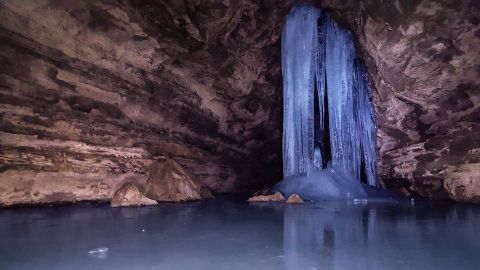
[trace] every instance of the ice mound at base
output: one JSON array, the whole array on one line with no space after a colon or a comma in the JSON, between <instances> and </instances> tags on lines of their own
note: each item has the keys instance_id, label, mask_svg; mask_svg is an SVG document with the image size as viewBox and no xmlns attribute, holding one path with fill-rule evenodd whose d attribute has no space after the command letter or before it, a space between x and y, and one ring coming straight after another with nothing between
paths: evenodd
<instances>
[{"instance_id":1,"label":"ice mound at base","mask_svg":"<svg viewBox=\"0 0 480 270\"><path fill-rule=\"evenodd\" d=\"M367 198L368 196L362 184L342 170L337 168L326 168L328 169L315 170L308 174L303 174L295 176L291 176L287 177L273 187L274 192L278 191L282 193L287 197L294 193L298 194L302 198L308 200L321 200L344 199L358 199Z\"/></svg>"}]
</instances>

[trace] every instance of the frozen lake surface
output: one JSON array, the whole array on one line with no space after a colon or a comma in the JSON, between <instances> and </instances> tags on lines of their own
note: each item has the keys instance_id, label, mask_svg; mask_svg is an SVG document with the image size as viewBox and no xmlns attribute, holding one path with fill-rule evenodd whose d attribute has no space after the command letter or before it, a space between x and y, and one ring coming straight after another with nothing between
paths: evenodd
<instances>
[{"instance_id":1,"label":"frozen lake surface","mask_svg":"<svg viewBox=\"0 0 480 270\"><path fill-rule=\"evenodd\" d=\"M29 269L65 270L70 269L229 269L361 269L480 269L480 206L475 205L405 201L401 202L322 202L299 205L288 205L281 203L264 203L248 204L244 196L224 196L216 199L182 204L163 204L152 207L111 209L108 205L86 204L46 207L0 209L0 270Z\"/></svg>"}]
</instances>

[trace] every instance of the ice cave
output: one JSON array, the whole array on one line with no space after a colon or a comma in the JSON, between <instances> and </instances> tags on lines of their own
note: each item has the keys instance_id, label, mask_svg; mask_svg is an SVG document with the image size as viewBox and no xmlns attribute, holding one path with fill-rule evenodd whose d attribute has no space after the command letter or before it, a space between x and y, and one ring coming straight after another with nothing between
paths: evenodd
<instances>
[{"instance_id":1,"label":"ice cave","mask_svg":"<svg viewBox=\"0 0 480 270\"><path fill-rule=\"evenodd\" d=\"M284 269L288 270L337 269L383 270L396 269L480 269L478 224L480 220L480 8L477 0L184 0L44 0L32 1L0 0L0 270L155 269Z\"/></svg>"}]
</instances>

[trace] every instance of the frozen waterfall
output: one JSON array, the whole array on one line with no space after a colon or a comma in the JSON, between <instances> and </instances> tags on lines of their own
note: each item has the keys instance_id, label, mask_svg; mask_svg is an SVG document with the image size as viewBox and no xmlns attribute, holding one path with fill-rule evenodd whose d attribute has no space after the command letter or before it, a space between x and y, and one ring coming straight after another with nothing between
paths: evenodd
<instances>
[{"instance_id":1,"label":"frozen waterfall","mask_svg":"<svg viewBox=\"0 0 480 270\"><path fill-rule=\"evenodd\" d=\"M356 57L354 44L351 33L338 25L327 13L311 6L302 4L293 8L288 17L282 36L282 64L284 107L283 150L284 179L275 188L286 193L298 193L306 198L366 197L361 182L378 187L376 165L376 124L370 94L366 70L362 61Z\"/></svg>"},{"instance_id":2,"label":"frozen waterfall","mask_svg":"<svg viewBox=\"0 0 480 270\"><path fill-rule=\"evenodd\" d=\"M314 153L314 120L313 116L314 86L318 63L317 58L318 46L318 31L317 22L319 14L319 10L303 6L300 8L295 7L293 12L289 15L282 37L282 65L283 85L286 90L283 95L284 109L283 146L284 176L296 175L307 172L311 169Z\"/></svg>"}]
</instances>

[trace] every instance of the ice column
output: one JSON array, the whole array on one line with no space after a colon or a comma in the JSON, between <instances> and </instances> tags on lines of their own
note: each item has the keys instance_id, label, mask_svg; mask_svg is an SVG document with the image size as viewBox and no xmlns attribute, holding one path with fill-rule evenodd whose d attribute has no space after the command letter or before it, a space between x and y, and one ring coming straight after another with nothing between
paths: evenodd
<instances>
[{"instance_id":1,"label":"ice column","mask_svg":"<svg viewBox=\"0 0 480 270\"><path fill-rule=\"evenodd\" d=\"M359 137L361 148L361 154L363 158L363 164L368 184L374 186L378 186L377 175L376 143L376 138L377 128L373 108L373 106L369 92L368 82L366 70L363 62L357 60L354 64L354 98L355 102L354 107L355 120L356 118L359 132ZM361 171L361 168L356 169Z\"/></svg>"},{"instance_id":2,"label":"ice column","mask_svg":"<svg viewBox=\"0 0 480 270\"><path fill-rule=\"evenodd\" d=\"M317 64L318 39L317 24L320 11L313 7L305 5L298 5L292 10L287 19L285 27L282 35L282 64L284 107L283 150L284 177L306 173L313 167L314 149L314 106L313 108L315 75Z\"/></svg>"},{"instance_id":3,"label":"ice column","mask_svg":"<svg viewBox=\"0 0 480 270\"><path fill-rule=\"evenodd\" d=\"M338 26L329 15L326 19L326 69L328 101L328 106L330 129L330 136L332 159L332 163L333 167L341 168L356 179L360 179L359 169L361 161L360 158L360 143L358 139L358 132L356 120L353 109L354 100L353 89L353 65L355 54L352 38L350 32Z\"/></svg>"}]
</instances>

